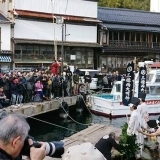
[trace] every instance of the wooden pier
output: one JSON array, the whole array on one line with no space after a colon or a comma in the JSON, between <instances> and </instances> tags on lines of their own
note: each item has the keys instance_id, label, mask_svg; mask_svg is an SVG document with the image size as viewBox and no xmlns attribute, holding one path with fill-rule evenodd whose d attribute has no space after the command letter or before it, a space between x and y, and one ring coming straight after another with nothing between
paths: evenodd
<instances>
[{"instance_id":1,"label":"wooden pier","mask_svg":"<svg viewBox=\"0 0 160 160\"><path fill-rule=\"evenodd\" d=\"M120 128L116 128L111 126L107 126L102 124L94 124L88 127L88 128L77 133L71 136L66 138L63 140L62 140L64 143L65 151L68 147L83 143L87 142L91 142L94 146L95 144L99 139L105 135L107 135L111 132L115 132L117 137L116 138L118 141L121 133L121 129ZM49 157L47 157L43 160L61 160L59 159Z\"/></svg>"}]
</instances>

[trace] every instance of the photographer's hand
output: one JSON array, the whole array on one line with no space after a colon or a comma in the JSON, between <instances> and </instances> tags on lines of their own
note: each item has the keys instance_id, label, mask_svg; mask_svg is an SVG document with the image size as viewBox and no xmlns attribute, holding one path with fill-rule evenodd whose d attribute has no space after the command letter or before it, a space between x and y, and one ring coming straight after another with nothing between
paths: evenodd
<instances>
[{"instance_id":1,"label":"photographer's hand","mask_svg":"<svg viewBox=\"0 0 160 160\"><path fill-rule=\"evenodd\" d=\"M33 145L32 147L33 143L33 142L30 138L28 141L30 146L32 146L30 149L30 159L33 160L43 160L45 158L46 154L45 147L46 147L45 143L41 142L38 142L42 145L41 146L40 148L35 148Z\"/></svg>"}]
</instances>

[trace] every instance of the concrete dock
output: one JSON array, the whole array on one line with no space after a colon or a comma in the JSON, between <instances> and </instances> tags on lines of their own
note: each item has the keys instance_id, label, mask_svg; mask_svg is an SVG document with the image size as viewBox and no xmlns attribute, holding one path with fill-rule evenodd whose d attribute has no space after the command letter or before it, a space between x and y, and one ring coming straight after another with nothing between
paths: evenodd
<instances>
[{"instance_id":1,"label":"concrete dock","mask_svg":"<svg viewBox=\"0 0 160 160\"><path fill-rule=\"evenodd\" d=\"M120 128L116 128L111 126L107 126L102 124L93 124L93 125L88 127L88 128L77 133L71 136L66 138L63 140L62 140L64 143L65 151L68 147L72 146L86 142L92 142L90 143L95 144L99 139L105 135L109 134L111 132L115 132L117 137L116 138L118 141L119 139L121 134L121 130ZM59 159L49 157L47 157L43 160L61 160Z\"/></svg>"},{"instance_id":2,"label":"concrete dock","mask_svg":"<svg viewBox=\"0 0 160 160\"><path fill-rule=\"evenodd\" d=\"M18 108L8 107L4 109L7 110L8 113L12 113L11 112L24 114L26 116L34 116L38 115L52 111L57 110L59 108L60 104L59 100L55 99L54 99L50 101L39 102L35 102L24 104L20 107ZM64 97L63 100L68 103L69 106L72 106L76 104L76 101L78 96L74 96L72 97ZM62 100L62 98L59 99Z\"/></svg>"}]
</instances>

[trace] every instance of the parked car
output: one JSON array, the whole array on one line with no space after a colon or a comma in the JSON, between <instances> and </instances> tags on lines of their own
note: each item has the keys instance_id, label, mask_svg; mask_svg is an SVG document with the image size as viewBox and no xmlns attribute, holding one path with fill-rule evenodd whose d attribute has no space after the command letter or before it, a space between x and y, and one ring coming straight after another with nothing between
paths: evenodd
<instances>
[{"instance_id":1,"label":"parked car","mask_svg":"<svg viewBox=\"0 0 160 160\"><path fill-rule=\"evenodd\" d=\"M90 77L91 75L91 80L92 80L90 84L90 88L91 90L95 90L99 88L97 88L97 83L98 79L97 76L100 71L99 70L87 69L80 69L80 76L79 74L80 78L80 82L79 80L80 83L84 83L84 76L86 72L89 72Z\"/></svg>"}]
</instances>

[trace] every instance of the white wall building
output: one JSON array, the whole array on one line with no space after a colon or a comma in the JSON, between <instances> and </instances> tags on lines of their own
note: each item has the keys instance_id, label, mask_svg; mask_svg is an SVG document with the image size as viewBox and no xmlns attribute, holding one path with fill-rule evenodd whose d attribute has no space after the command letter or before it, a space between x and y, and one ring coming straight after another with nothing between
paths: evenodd
<instances>
[{"instance_id":1,"label":"white wall building","mask_svg":"<svg viewBox=\"0 0 160 160\"><path fill-rule=\"evenodd\" d=\"M0 14L0 67L1 71L9 69L11 65L12 60L11 43L11 23L4 15Z\"/></svg>"},{"instance_id":2,"label":"white wall building","mask_svg":"<svg viewBox=\"0 0 160 160\"><path fill-rule=\"evenodd\" d=\"M97 25L99 21L97 19L97 0L32 0L6 0L6 3L1 4L0 9L14 22L14 26L12 34L12 41L14 45L13 51L15 55L14 57L15 67L29 67L34 65L39 66L47 64L52 62L55 56L60 58L61 54L62 34L62 24L53 23L53 16L57 18L63 17L64 19L63 31L64 51L64 58L69 64L80 65L78 67L93 68L93 58L97 47L101 47L97 43ZM70 58L71 55L75 55L76 59L72 60ZM59 45L54 47L55 40Z\"/></svg>"},{"instance_id":3,"label":"white wall building","mask_svg":"<svg viewBox=\"0 0 160 160\"><path fill-rule=\"evenodd\" d=\"M150 11L153 12L160 12L160 0L150 0Z\"/></svg>"}]
</instances>

